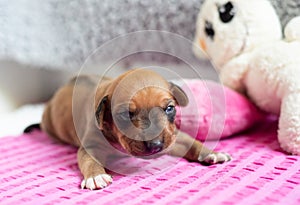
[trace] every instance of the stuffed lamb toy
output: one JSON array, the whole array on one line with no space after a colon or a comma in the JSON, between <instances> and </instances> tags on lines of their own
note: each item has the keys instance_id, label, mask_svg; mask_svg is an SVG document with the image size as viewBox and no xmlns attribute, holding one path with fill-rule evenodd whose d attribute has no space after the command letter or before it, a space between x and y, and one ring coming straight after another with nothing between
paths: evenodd
<instances>
[{"instance_id":1,"label":"stuffed lamb toy","mask_svg":"<svg viewBox=\"0 0 300 205\"><path fill-rule=\"evenodd\" d=\"M281 146L284 150L292 154L300 155L300 17L296 17L289 22L284 30L285 37L282 36L282 27L278 17L274 9L268 0L206 0L201 8L197 22L197 28L194 45L194 51L199 57L208 56L219 72L221 81L227 86L248 96L258 107L267 112L279 115L279 120L278 139Z\"/></svg>"}]
</instances>

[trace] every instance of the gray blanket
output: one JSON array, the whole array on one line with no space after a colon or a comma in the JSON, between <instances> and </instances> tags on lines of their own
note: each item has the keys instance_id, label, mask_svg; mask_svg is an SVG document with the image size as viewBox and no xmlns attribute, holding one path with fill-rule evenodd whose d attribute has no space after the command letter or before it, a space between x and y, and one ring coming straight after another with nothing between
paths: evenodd
<instances>
[{"instance_id":1,"label":"gray blanket","mask_svg":"<svg viewBox=\"0 0 300 205\"><path fill-rule=\"evenodd\" d=\"M9 0L0 0L0 59L11 60L30 65L35 65L49 68L70 69L77 69L92 52L97 48L106 42L114 38L127 33L142 30L157 30L166 31L181 35L189 40L193 39L195 27L196 17L203 0L42 0ZM284 25L291 18L300 13L300 0L272 0ZM157 38L152 44L162 47L167 50L176 46L176 42L166 43L164 39ZM143 47L145 38L141 41L130 42L130 44L121 46L115 48L114 52L119 52L128 49L128 46L134 46ZM164 61L173 61L175 58L163 58ZM138 60L150 57L146 55ZM111 58L109 53L106 58Z\"/></svg>"}]
</instances>

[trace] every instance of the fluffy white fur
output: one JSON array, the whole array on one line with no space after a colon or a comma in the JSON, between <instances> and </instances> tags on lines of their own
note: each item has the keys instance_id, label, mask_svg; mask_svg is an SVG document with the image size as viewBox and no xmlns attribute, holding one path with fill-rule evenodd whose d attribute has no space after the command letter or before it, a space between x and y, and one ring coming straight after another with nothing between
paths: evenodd
<instances>
[{"instance_id":1,"label":"fluffy white fur","mask_svg":"<svg viewBox=\"0 0 300 205\"><path fill-rule=\"evenodd\" d=\"M247 95L258 106L263 110L280 115L279 122L278 138L282 148L286 151L293 154L300 155L300 48L300 16L294 19L285 27L285 40L282 36L282 27L274 9L268 0L206 0L202 7L198 17L194 51L199 56L204 56L199 48L199 44L219 71L222 82L226 85L234 89ZM225 5L227 5L227 9L233 7L229 13L233 18L228 22L222 22L220 11L224 12ZM214 32L214 35L209 35L205 28L209 28L210 34ZM207 26L209 22L210 27Z\"/></svg>"}]
</instances>

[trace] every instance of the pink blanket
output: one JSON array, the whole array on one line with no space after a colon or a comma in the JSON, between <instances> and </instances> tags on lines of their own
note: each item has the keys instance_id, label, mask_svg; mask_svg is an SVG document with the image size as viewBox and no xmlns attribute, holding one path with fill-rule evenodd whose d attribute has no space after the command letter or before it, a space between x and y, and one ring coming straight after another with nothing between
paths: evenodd
<instances>
[{"instance_id":1,"label":"pink blanket","mask_svg":"<svg viewBox=\"0 0 300 205\"><path fill-rule=\"evenodd\" d=\"M98 191L81 190L79 186L81 179L76 160L76 149L53 141L42 132L35 132L29 135L23 135L16 138L8 137L0 139L0 204L126 204L224 204L228 205L233 204L300 204L300 157L287 155L280 150L276 137L276 122L267 122L248 132L219 142L217 148L229 153L234 157L233 161L225 164L206 167L196 163L190 163L183 159L179 160L177 164L171 166L163 171L157 165L155 173L147 175L138 175L124 176L112 173L114 181L109 187ZM169 160L170 156L155 159L163 162Z\"/></svg>"}]
</instances>

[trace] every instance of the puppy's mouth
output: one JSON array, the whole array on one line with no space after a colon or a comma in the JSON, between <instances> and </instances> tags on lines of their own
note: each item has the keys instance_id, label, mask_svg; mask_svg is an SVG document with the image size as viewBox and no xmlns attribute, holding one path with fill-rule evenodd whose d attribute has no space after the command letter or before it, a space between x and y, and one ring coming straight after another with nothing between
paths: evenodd
<instances>
[{"instance_id":1,"label":"puppy's mouth","mask_svg":"<svg viewBox=\"0 0 300 205\"><path fill-rule=\"evenodd\" d=\"M164 155L165 153L163 149L162 151L154 153L144 152L140 152L132 151L130 154L135 157L145 159L151 159L158 158Z\"/></svg>"},{"instance_id":2,"label":"puppy's mouth","mask_svg":"<svg viewBox=\"0 0 300 205\"><path fill-rule=\"evenodd\" d=\"M121 146L126 153L132 156L137 157L142 157L142 158L146 157L155 158L162 155L166 153L173 143L175 143L176 137L175 130L175 125L164 128L161 132L158 133L159 127L155 130L153 129L149 131L149 130L138 132L133 132L130 130L126 130L128 135L121 134L123 135L118 136L118 141Z\"/></svg>"}]
</instances>

